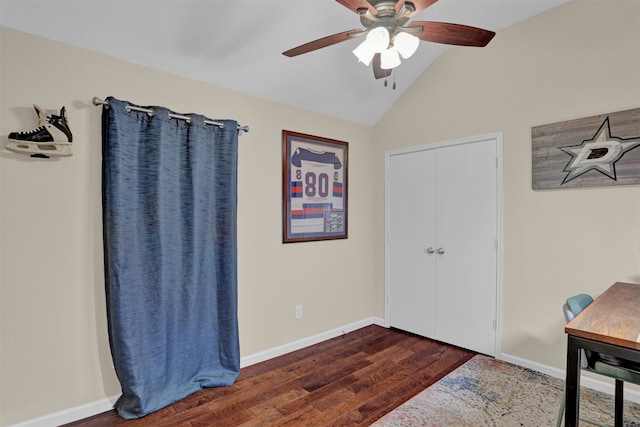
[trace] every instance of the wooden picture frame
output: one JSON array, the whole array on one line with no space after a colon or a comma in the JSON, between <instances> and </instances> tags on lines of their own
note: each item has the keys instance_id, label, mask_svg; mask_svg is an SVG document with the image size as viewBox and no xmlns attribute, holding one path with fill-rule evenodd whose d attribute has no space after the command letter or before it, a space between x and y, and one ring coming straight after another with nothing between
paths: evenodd
<instances>
[{"instance_id":1,"label":"wooden picture frame","mask_svg":"<svg viewBox=\"0 0 640 427\"><path fill-rule=\"evenodd\" d=\"M348 143L341 141L285 130L283 130L283 243L341 239L348 239Z\"/></svg>"}]
</instances>

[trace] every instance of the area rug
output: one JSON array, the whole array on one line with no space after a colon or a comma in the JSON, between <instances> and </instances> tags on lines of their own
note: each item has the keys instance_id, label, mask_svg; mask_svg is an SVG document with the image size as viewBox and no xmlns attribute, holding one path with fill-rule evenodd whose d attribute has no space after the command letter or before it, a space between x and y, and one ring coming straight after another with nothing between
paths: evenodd
<instances>
[{"instance_id":1,"label":"area rug","mask_svg":"<svg viewBox=\"0 0 640 427\"><path fill-rule=\"evenodd\" d=\"M459 368L380 419L371 426L378 427L447 426L465 427L472 426L529 426L534 427L555 426L564 385L562 380L534 371L478 354ZM580 405L580 426L613 426L613 396L582 387ZM640 405L625 401L625 426L640 426Z\"/></svg>"}]
</instances>

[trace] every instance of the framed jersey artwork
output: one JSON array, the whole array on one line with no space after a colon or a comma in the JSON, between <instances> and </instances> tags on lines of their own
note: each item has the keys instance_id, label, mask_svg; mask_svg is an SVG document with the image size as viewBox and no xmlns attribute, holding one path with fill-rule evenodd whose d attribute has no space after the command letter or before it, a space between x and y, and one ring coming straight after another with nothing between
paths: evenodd
<instances>
[{"instance_id":1,"label":"framed jersey artwork","mask_svg":"<svg viewBox=\"0 0 640 427\"><path fill-rule=\"evenodd\" d=\"M348 143L331 139L283 130L283 243L337 239L348 239Z\"/></svg>"}]
</instances>

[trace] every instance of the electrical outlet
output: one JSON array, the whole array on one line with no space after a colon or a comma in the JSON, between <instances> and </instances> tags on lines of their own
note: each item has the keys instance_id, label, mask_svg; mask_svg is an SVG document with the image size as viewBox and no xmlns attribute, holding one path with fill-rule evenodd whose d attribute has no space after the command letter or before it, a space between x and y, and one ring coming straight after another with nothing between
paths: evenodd
<instances>
[{"instance_id":1,"label":"electrical outlet","mask_svg":"<svg viewBox=\"0 0 640 427\"><path fill-rule=\"evenodd\" d=\"M302 310L302 305L299 305L295 307L295 317L296 319L300 319L303 317Z\"/></svg>"}]
</instances>

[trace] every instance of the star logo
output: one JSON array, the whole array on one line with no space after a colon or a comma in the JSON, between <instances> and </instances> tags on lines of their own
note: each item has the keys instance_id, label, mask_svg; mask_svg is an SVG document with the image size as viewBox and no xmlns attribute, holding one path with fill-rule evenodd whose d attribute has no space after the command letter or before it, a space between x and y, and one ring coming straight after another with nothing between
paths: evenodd
<instances>
[{"instance_id":1,"label":"star logo","mask_svg":"<svg viewBox=\"0 0 640 427\"><path fill-rule=\"evenodd\" d=\"M625 153L640 146L640 137L627 139L611 136L609 116L603 122L598 130L591 139L584 140L578 145L563 147L558 148L572 157L563 170L568 173L563 180L562 185L592 170L599 172L613 180L616 181L616 176L615 163L622 158Z\"/></svg>"}]
</instances>

